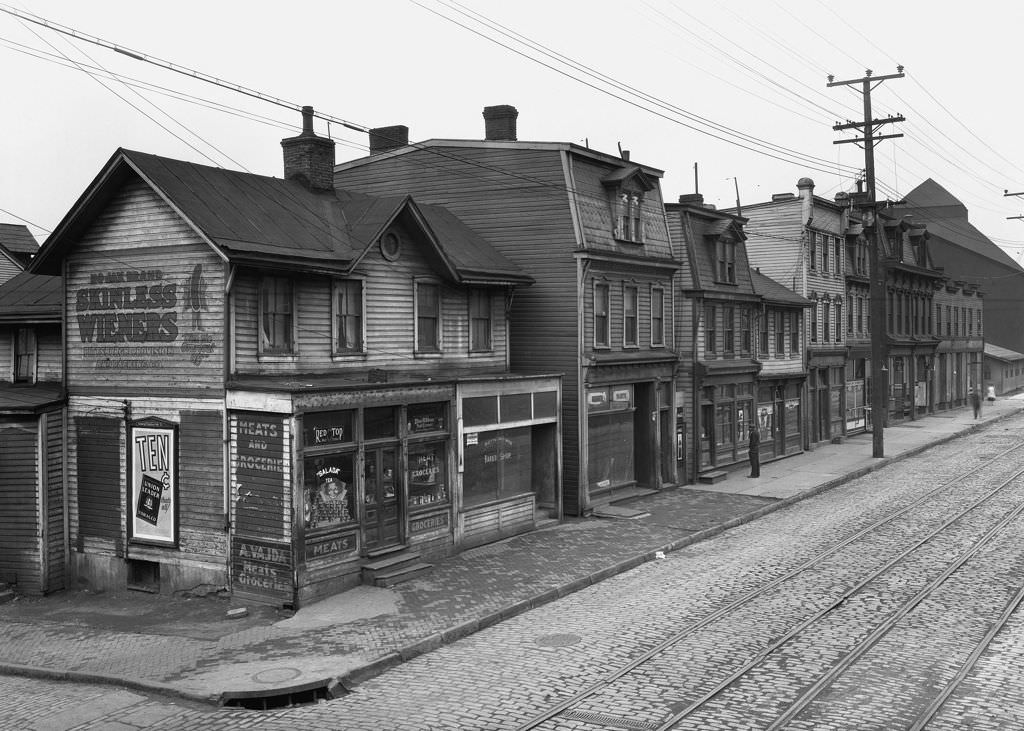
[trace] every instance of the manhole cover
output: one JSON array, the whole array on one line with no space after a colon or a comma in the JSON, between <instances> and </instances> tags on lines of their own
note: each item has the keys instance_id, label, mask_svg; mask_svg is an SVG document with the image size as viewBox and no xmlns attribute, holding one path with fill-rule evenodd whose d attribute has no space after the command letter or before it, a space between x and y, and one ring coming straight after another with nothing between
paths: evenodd
<instances>
[{"instance_id":1,"label":"manhole cover","mask_svg":"<svg viewBox=\"0 0 1024 731\"><path fill-rule=\"evenodd\" d=\"M252 676L252 680L256 682L269 684L276 683L280 683L295 679L303 673L296 668L282 667L262 671Z\"/></svg>"},{"instance_id":2,"label":"manhole cover","mask_svg":"<svg viewBox=\"0 0 1024 731\"><path fill-rule=\"evenodd\" d=\"M581 637L576 634L555 634L547 635L537 638L536 644L547 647L565 647L577 644L581 641Z\"/></svg>"}]
</instances>

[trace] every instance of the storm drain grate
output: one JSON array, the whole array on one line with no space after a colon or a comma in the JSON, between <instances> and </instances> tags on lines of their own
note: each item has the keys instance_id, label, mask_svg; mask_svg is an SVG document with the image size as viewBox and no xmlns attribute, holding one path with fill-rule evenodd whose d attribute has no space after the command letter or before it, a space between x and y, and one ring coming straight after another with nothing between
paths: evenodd
<instances>
[{"instance_id":1,"label":"storm drain grate","mask_svg":"<svg viewBox=\"0 0 1024 731\"><path fill-rule=\"evenodd\" d=\"M338 682L331 679L316 681L287 688L280 688L269 691L250 691L226 692L221 695L220 704L225 707L245 708L251 710L267 710L313 704L336 698L346 692Z\"/></svg>"},{"instance_id":2,"label":"storm drain grate","mask_svg":"<svg viewBox=\"0 0 1024 731\"><path fill-rule=\"evenodd\" d=\"M566 710L559 715L564 718L615 729L623 729L627 731L652 731L659 727L655 724L621 717L609 714L570 710Z\"/></svg>"}]
</instances>

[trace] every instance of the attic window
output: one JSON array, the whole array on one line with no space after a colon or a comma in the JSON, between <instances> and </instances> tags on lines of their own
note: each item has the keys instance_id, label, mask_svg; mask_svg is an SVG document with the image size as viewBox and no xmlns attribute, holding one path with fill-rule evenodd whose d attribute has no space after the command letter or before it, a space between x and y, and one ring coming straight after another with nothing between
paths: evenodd
<instances>
[{"instance_id":1,"label":"attic window","mask_svg":"<svg viewBox=\"0 0 1024 731\"><path fill-rule=\"evenodd\" d=\"M620 189L617 194L614 205L615 223L614 237L619 240L635 243L644 243L644 227L641 213L643 200L643 192L631 189Z\"/></svg>"},{"instance_id":2,"label":"attic window","mask_svg":"<svg viewBox=\"0 0 1024 731\"><path fill-rule=\"evenodd\" d=\"M383 235L380 240L380 249L383 257L389 261L395 261L399 258L401 251L401 241L398 235L393 232L388 232Z\"/></svg>"}]
</instances>

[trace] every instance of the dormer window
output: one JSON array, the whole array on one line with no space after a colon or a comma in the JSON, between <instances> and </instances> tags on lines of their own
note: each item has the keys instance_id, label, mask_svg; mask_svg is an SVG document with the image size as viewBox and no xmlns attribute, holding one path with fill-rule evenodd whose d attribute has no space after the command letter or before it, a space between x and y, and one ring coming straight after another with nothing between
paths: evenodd
<instances>
[{"instance_id":1,"label":"dormer window","mask_svg":"<svg viewBox=\"0 0 1024 731\"><path fill-rule=\"evenodd\" d=\"M615 230L614 234L616 239L637 243L644 243L644 228L641 213L641 209L643 198L642 193L631 190L623 190L618 195Z\"/></svg>"},{"instance_id":2,"label":"dormer window","mask_svg":"<svg viewBox=\"0 0 1024 731\"><path fill-rule=\"evenodd\" d=\"M717 281L722 282L736 284L736 268L735 264L736 246L737 242L719 239L716 243L716 250L717 268L716 275Z\"/></svg>"}]
</instances>

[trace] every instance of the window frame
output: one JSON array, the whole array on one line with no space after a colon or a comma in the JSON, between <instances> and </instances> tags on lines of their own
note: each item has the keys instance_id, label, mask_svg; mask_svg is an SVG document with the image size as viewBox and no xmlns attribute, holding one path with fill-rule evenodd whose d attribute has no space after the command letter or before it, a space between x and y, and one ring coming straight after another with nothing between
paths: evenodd
<instances>
[{"instance_id":1,"label":"window frame","mask_svg":"<svg viewBox=\"0 0 1024 731\"><path fill-rule=\"evenodd\" d=\"M33 384L37 382L38 372L38 338L34 328L26 327L15 327L11 334L11 349L12 383L21 384ZM27 358L29 364L27 370L23 375L20 360ZM24 336L24 347L22 347L22 336Z\"/></svg>"},{"instance_id":2,"label":"window frame","mask_svg":"<svg viewBox=\"0 0 1024 731\"><path fill-rule=\"evenodd\" d=\"M611 348L610 283L605 280L594 279L592 283L592 297L593 319L592 347L604 349ZM603 300L603 312L599 307L599 292Z\"/></svg>"},{"instance_id":3,"label":"window frame","mask_svg":"<svg viewBox=\"0 0 1024 731\"><path fill-rule=\"evenodd\" d=\"M419 356L435 356L443 353L443 294L440 282L432 278L415 278L413 298L414 302L414 353ZM421 294L429 289L433 290L436 294L436 305L433 317L428 317L423 314L421 307ZM433 344L428 344L426 348L421 342L422 328L421 321L434 320L435 339Z\"/></svg>"},{"instance_id":4,"label":"window frame","mask_svg":"<svg viewBox=\"0 0 1024 731\"><path fill-rule=\"evenodd\" d=\"M295 282L291 277L276 275L262 275L259 280L258 291L258 355L263 356L292 356L298 352L297 333L297 300ZM286 332L288 341L284 346L272 344L267 332L268 317L287 317L287 327L281 329ZM288 305L287 313L268 312L268 287L272 282L275 286L275 290L272 294L276 297L280 294L276 289L277 286L286 283L287 289L286 297Z\"/></svg>"},{"instance_id":5,"label":"window frame","mask_svg":"<svg viewBox=\"0 0 1024 731\"><path fill-rule=\"evenodd\" d=\"M705 321L704 334L704 349L706 353L713 354L717 354L717 306L710 303L704 303L704 317Z\"/></svg>"},{"instance_id":6,"label":"window frame","mask_svg":"<svg viewBox=\"0 0 1024 731\"><path fill-rule=\"evenodd\" d=\"M650 290L650 344L652 348L665 346L665 288L657 285L651 285ZM656 302L658 305L659 314L656 315Z\"/></svg>"},{"instance_id":7,"label":"window frame","mask_svg":"<svg viewBox=\"0 0 1024 731\"><path fill-rule=\"evenodd\" d=\"M469 349L471 353L492 353L494 349L494 336L493 302L492 293L485 288L474 287L469 290L467 297L469 332ZM486 322L486 342L481 344L476 339L477 331L474 325L478 322ZM485 317L481 305L486 305Z\"/></svg>"},{"instance_id":8,"label":"window frame","mask_svg":"<svg viewBox=\"0 0 1024 731\"><path fill-rule=\"evenodd\" d=\"M737 284L736 271L736 256L737 242L729 239L718 239L716 242L716 278L718 282L730 284Z\"/></svg>"},{"instance_id":9,"label":"window frame","mask_svg":"<svg viewBox=\"0 0 1024 731\"><path fill-rule=\"evenodd\" d=\"M723 306L723 332L724 336L723 351L726 354L734 354L736 350L735 333L736 335L736 310L735 306L729 305Z\"/></svg>"},{"instance_id":10,"label":"window frame","mask_svg":"<svg viewBox=\"0 0 1024 731\"><path fill-rule=\"evenodd\" d=\"M634 283L623 283L622 290L623 325L622 347L631 349L639 347L639 287Z\"/></svg>"},{"instance_id":11,"label":"window frame","mask_svg":"<svg viewBox=\"0 0 1024 731\"><path fill-rule=\"evenodd\" d=\"M644 192L631 188L622 187L616 191L614 201L614 220L613 237L617 240L637 244L645 244L645 228L642 215L644 198Z\"/></svg>"},{"instance_id":12,"label":"window frame","mask_svg":"<svg viewBox=\"0 0 1024 731\"><path fill-rule=\"evenodd\" d=\"M366 303L365 281L361 278L351 277L343 279L333 279L331 291L332 352L333 356L343 356L364 355L366 351L366 325L365 321ZM359 286L356 300L360 309L356 315L341 313L340 298L349 286ZM355 328L358 338L358 343L353 347L343 347L340 341L342 331L341 318L355 319L356 324Z\"/></svg>"}]
</instances>

